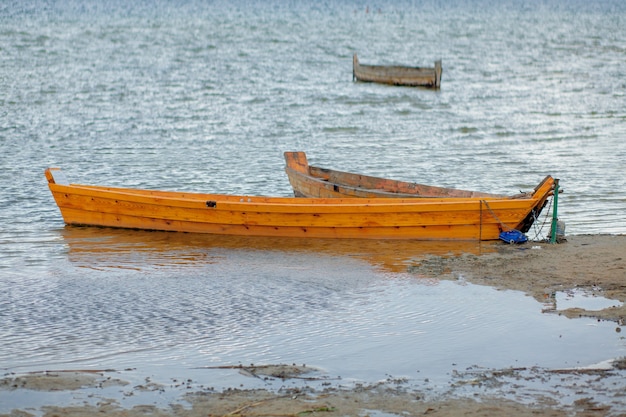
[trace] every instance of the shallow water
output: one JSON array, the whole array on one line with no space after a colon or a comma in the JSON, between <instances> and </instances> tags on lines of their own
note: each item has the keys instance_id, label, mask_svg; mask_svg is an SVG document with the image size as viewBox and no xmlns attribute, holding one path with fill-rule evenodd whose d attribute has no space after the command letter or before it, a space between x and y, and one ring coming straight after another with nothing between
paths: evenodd
<instances>
[{"instance_id":1,"label":"shallow water","mask_svg":"<svg viewBox=\"0 0 626 417\"><path fill-rule=\"evenodd\" d=\"M458 282L439 281L434 277L418 277L403 272L390 272L349 256L310 250L256 249L253 244L244 247L198 246L191 243L179 249L164 250L155 243L145 255L129 248L111 256L109 251L75 255L70 252L84 248L71 247L67 260L58 262L45 282L19 273L10 275L9 295L12 324L1 336L7 344L0 355L0 363L11 363L11 368L88 367L120 368L171 362L184 367L225 363L277 363L288 359L297 363L320 363L342 374L377 374L381 369L394 375L426 368L430 372L450 366L451 358L463 367L478 363L500 368L517 361L545 367L563 367L603 360L625 349L611 322L594 326L594 330L573 320L543 314L540 302L516 292L505 292ZM604 350L594 347L599 336L615 339ZM524 329L534 327L534 338L528 338ZM556 333L567 334L569 338L552 340ZM543 349L541 357L536 357L537 348Z\"/></svg>"},{"instance_id":2,"label":"shallow water","mask_svg":"<svg viewBox=\"0 0 626 417\"><path fill-rule=\"evenodd\" d=\"M120 377L138 385L146 378L166 385L165 392L145 392L129 399L124 389L95 390L91 399L117 395L125 406L141 403L180 401L187 387L224 389L238 385L280 388L286 382L254 380L231 369L210 369L226 365L297 363L320 369L321 382L344 386L397 378L436 394L446 391L454 374L472 369L530 368L563 369L588 366L626 355L626 344L614 323L587 319L572 320L548 311L563 308L561 294L543 304L517 291L504 291L468 284L461 277L456 281L441 281L435 276L419 276L409 272L411 262L429 254L486 253L493 251L498 243L368 242L225 237L87 228L52 229L58 241L47 249L56 253L56 260L43 269L31 266L28 273L14 271L2 275L8 291L4 295L3 314L12 320L0 328L0 337L4 342L0 362L11 372L57 369L112 369L122 372ZM5 409L34 404L31 397L0 392ZM40 394L35 403L70 401L66 394ZM518 383L515 395L522 397L535 389L536 380ZM585 395L572 391L564 401ZM613 379L606 381L607 387L614 390Z\"/></svg>"},{"instance_id":3,"label":"shallow water","mask_svg":"<svg viewBox=\"0 0 626 417\"><path fill-rule=\"evenodd\" d=\"M479 0L450 2L383 1L376 7L346 0L321 3L160 1L149 3L63 1L54 3L34 0L0 5L0 203L0 336L0 366L8 372L89 367L136 368L139 380L148 373L164 378L188 374L201 384L236 383L232 374L191 371L198 366L254 362L306 363L348 380L375 381L389 373L443 385L453 368L521 366L560 367L586 366L624 355L625 344L612 323L568 319L543 311L547 308L524 294L412 275L406 267L425 253L477 253L493 250L492 244L474 244L305 241L233 238L66 228L46 186L43 169L59 165L74 182L150 188L252 194L291 195L281 154L288 150L305 150L311 163L338 169L503 194L532 189L546 174L560 178L559 217L566 223L566 234L626 233L625 106L626 6L620 1L546 1L535 5L514 1L487 7ZM355 51L363 63L395 63L426 66L441 57L444 71L440 91L352 83L351 62ZM541 239L549 228L537 226L529 235Z\"/></svg>"}]
</instances>

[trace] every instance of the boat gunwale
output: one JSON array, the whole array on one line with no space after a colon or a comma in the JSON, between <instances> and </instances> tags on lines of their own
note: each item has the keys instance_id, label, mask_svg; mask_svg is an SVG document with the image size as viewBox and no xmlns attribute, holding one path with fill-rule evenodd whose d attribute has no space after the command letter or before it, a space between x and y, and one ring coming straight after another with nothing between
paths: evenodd
<instances>
[{"instance_id":1,"label":"boat gunwale","mask_svg":"<svg viewBox=\"0 0 626 417\"><path fill-rule=\"evenodd\" d=\"M167 202L174 206L186 207L201 204L205 205L207 201L213 201L221 207L228 206L250 209L251 207L268 208L293 207L317 209L324 208L361 208L365 210L373 210L377 208L386 209L393 207L408 209L412 207L424 207L428 205L434 205L449 209L454 206L476 203L487 201L489 205L499 207L503 205L511 205L511 202L518 202L520 207L527 206L539 198L517 199L487 198L474 197L470 198L411 198L407 199L375 198L322 198L274 197L247 195L206 194L202 193L186 192L182 193L174 191L124 188L77 184L62 185L50 184L53 190L60 193L90 196L97 195L102 198L116 199L153 204Z\"/></svg>"}]
</instances>

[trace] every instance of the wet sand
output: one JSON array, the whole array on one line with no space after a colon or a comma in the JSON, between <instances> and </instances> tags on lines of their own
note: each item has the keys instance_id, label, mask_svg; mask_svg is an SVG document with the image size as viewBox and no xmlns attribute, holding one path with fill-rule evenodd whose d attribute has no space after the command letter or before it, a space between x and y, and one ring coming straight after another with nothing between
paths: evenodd
<instances>
[{"instance_id":1,"label":"wet sand","mask_svg":"<svg viewBox=\"0 0 626 417\"><path fill-rule=\"evenodd\" d=\"M578 235L565 238L566 242L555 244L530 242L522 245L499 245L496 252L479 255L466 254L456 257L429 257L411 267L412 272L441 278L456 279L462 278L474 284L491 286L495 288L523 291L543 303L556 292L579 289L624 303L626 299L626 235ZM623 323L626 318L626 305L599 311L587 311L579 309L572 309L561 312L569 317L586 316Z\"/></svg>"},{"instance_id":2,"label":"wet sand","mask_svg":"<svg viewBox=\"0 0 626 417\"><path fill-rule=\"evenodd\" d=\"M274 392L242 386L219 392L210 390L186 394L189 408L178 404L160 408L153 405L138 405L126 410L114 399L69 407L50 404L38 410L16 410L0 416L101 416L179 416L183 417L210 416L394 416L511 416L590 416L625 415L624 400L626 384L615 384L608 396L621 400L616 403L598 401L595 390L602 390L603 398L607 397L606 386L592 383L609 377L626 382L626 358L621 358L596 368L554 370L534 369L470 370L454 377L448 394L436 397L408 388L402 381L388 380L376 384L347 389L336 386L320 389L305 387L285 389ZM488 285L496 288L523 291L545 304L559 291L582 290L620 301L622 305L598 311L589 311L579 308L556 311L573 319L584 316L615 322L616 332L621 332L626 318L626 236L600 235L568 236L566 242L555 244L530 242L522 245L498 245L496 251L479 255L428 256L413 262L409 269L414 275L456 280L462 279L477 285ZM124 373L113 370L87 371L69 370L65 372L37 372L19 375L7 374L0 379L0 389L15 392L68 391L81 396L81 390L115 386L126 387ZM517 379L561 378L563 385L579 383L581 374L593 382L580 388L582 398L565 407L548 395L540 395L532 401L519 402L491 394L457 395L459 386L491 386ZM235 370L257 378L269 378L285 380L304 377L313 370L302 366L276 364L271 366L243 367ZM160 389L157 385L147 383L124 389L128 392Z\"/></svg>"}]
</instances>

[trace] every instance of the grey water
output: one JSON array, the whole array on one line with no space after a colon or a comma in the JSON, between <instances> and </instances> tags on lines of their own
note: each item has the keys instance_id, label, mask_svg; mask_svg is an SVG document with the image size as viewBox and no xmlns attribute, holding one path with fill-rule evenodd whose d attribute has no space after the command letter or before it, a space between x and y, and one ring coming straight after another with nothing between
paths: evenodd
<instances>
[{"instance_id":1,"label":"grey water","mask_svg":"<svg viewBox=\"0 0 626 417\"><path fill-rule=\"evenodd\" d=\"M260 195L291 195L281 154L288 150L305 150L312 164L437 185L504 193L530 190L549 174L561 180L558 213L569 235L626 232L626 144L626 5L621 1L506 1L495 5L478 0L444 2L387 0L371 3L349 0L319 2L162 0L154 2L33 0L0 3L0 367L7 372L90 368L137 369L138 376L156 375L162 380L189 375L204 385L235 384L228 372L210 373L197 368L238 363L305 363L347 380L373 382L390 375L444 385L453 369L515 367L563 368L585 366L626 355L626 343L611 323L546 314L540 302L518 293L412 275L406 266L438 245L354 247L347 244L234 239L65 227L42 176L45 167L60 166L74 183ZM352 53L364 63L427 66L441 58L444 72L440 91L352 82ZM0 402L10 409L25 404L10 395ZM542 238L548 227L541 220L530 237ZM392 261L380 258L380 252L396 254Z\"/></svg>"}]
</instances>

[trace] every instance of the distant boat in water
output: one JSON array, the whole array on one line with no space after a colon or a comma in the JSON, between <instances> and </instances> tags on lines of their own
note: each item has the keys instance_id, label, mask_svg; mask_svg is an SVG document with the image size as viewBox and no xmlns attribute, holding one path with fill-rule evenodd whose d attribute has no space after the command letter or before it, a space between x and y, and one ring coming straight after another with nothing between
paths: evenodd
<instances>
[{"instance_id":1,"label":"distant boat in water","mask_svg":"<svg viewBox=\"0 0 626 417\"><path fill-rule=\"evenodd\" d=\"M369 65L361 65L356 53L353 56L353 79L358 81L379 83L392 85L435 88L440 88L442 71L441 60L435 61L433 68L423 67L397 66Z\"/></svg>"}]
</instances>

